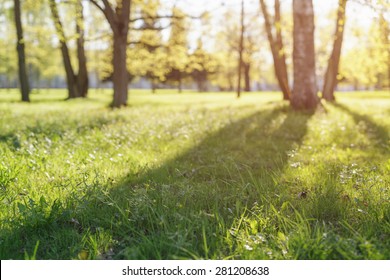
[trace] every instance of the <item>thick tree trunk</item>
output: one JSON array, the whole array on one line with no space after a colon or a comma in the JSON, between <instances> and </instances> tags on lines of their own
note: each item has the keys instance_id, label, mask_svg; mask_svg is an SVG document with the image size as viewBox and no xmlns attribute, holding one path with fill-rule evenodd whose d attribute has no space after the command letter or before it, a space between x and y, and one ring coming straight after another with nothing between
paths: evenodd
<instances>
[{"instance_id":1,"label":"thick tree trunk","mask_svg":"<svg viewBox=\"0 0 390 280\"><path fill-rule=\"evenodd\" d=\"M202 91L203 86L202 85L202 81L201 80L197 80L197 88L199 93L203 92Z\"/></svg>"},{"instance_id":2,"label":"thick tree trunk","mask_svg":"<svg viewBox=\"0 0 390 280\"><path fill-rule=\"evenodd\" d=\"M250 63L244 63L243 67L244 69L244 76L245 86L244 90L247 92L250 92L251 90L251 85L250 68L251 67Z\"/></svg>"},{"instance_id":3,"label":"thick tree trunk","mask_svg":"<svg viewBox=\"0 0 390 280\"><path fill-rule=\"evenodd\" d=\"M328 61L328 65L324 79L324 84L322 93L323 93L322 97L326 100L331 101L335 100L334 92L337 85L337 78L343 40L345 21L346 6L347 0L339 0L339 4L338 9L336 27L335 34L335 38L332 52L330 57Z\"/></svg>"},{"instance_id":4,"label":"thick tree trunk","mask_svg":"<svg viewBox=\"0 0 390 280\"><path fill-rule=\"evenodd\" d=\"M293 37L294 41L293 48L294 85L291 101L291 104L294 109L315 109L319 103L319 99L317 95L317 88L315 70L315 58L314 35L314 12L312 0L293 0L293 16L294 24Z\"/></svg>"},{"instance_id":5,"label":"thick tree trunk","mask_svg":"<svg viewBox=\"0 0 390 280\"><path fill-rule=\"evenodd\" d=\"M77 82L78 90L80 97L87 97L89 85L88 73L87 68L87 62L84 45L85 40L84 37L84 22L83 7L81 1L79 0L77 4L76 11L77 16L76 31L78 35L77 42L77 47L78 67Z\"/></svg>"},{"instance_id":6,"label":"thick tree trunk","mask_svg":"<svg viewBox=\"0 0 390 280\"><path fill-rule=\"evenodd\" d=\"M20 84L21 94L21 100L25 102L29 102L30 100L29 98L30 88L27 74L25 56L25 47L23 33L23 29L21 19L21 6L19 0L14 0L14 14L15 22L17 33L17 42L18 64L18 68Z\"/></svg>"},{"instance_id":7,"label":"thick tree trunk","mask_svg":"<svg viewBox=\"0 0 390 280\"><path fill-rule=\"evenodd\" d=\"M207 80L207 76L206 78L202 77L201 77L199 78L198 78L196 82L197 84L198 91L199 93L203 92L207 92L208 91Z\"/></svg>"},{"instance_id":8,"label":"thick tree trunk","mask_svg":"<svg viewBox=\"0 0 390 280\"><path fill-rule=\"evenodd\" d=\"M60 47L62 55L64 67L65 68L67 84L68 92L68 99L80 97L80 94L78 90L78 86L76 77L72 66L68 47L66 42L66 38L62 23L59 16L57 5L55 0L49 0L50 8L53 19L55 25L56 31L60 41L61 47Z\"/></svg>"},{"instance_id":9,"label":"thick tree trunk","mask_svg":"<svg viewBox=\"0 0 390 280\"><path fill-rule=\"evenodd\" d=\"M282 91L284 100L289 100L291 95L291 91L289 86L287 68L285 59L284 48L281 31L280 6L280 0L275 0L275 20L274 25L276 29L276 41L274 38L272 31L272 26L269 14L268 15L267 7L264 0L260 0L260 5L264 16L265 28L270 46L273 59L274 63L274 69L275 75L277 79L279 87Z\"/></svg>"},{"instance_id":10,"label":"thick tree trunk","mask_svg":"<svg viewBox=\"0 0 390 280\"><path fill-rule=\"evenodd\" d=\"M114 96L112 106L115 107L121 107L127 105L128 91L128 75L126 59L127 58L126 54L127 44L127 32L125 37L120 33L114 33L114 39L113 46L114 44L113 63L113 78Z\"/></svg>"},{"instance_id":11,"label":"thick tree trunk","mask_svg":"<svg viewBox=\"0 0 390 280\"><path fill-rule=\"evenodd\" d=\"M126 66L127 62L126 47L127 49L127 39L129 28L131 4L133 0L122 0L120 4L115 7L111 3L111 1L105 0L101 2L93 0L89 1L96 6L105 16L110 26L113 33L113 81L114 95L112 105L114 107L119 107L127 105L128 93L128 85L129 77Z\"/></svg>"}]
</instances>

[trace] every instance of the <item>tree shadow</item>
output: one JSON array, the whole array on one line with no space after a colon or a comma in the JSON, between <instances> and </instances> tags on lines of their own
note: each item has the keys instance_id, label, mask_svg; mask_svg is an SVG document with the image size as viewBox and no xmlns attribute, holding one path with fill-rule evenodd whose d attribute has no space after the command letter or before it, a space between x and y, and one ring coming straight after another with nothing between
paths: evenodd
<instances>
[{"instance_id":1,"label":"tree shadow","mask_svg":"<svg viewBox=\"0 0 390 280\"><path fill-rule=\"evenodd\" d=\"M158 167L139 173L130 173L110 191L109 198L114 205L128 205L128 212L124 218L130 221L130 242L118 247L118 257L126 259L139 258L151 259L160 258L165 259L174 256L183 256L183 251L198 248L186 257L203 251L207 259L207 253L201 241L203 236L214 236L222 224L229 228L236 219L255 204L267 203L264 198L267 193L279 194L275 181L283 172L288 162L290 150L299 148L307 132L307 124L313 113L303 113L295 112L285 105L272 110L261 111L227 126L206 138L200 143L184 153ZM148 244L153 244L149 251L144 251ZM219 246L217 239L213 246Z\"/></svg>"},{"instance_id":2,"label":"tree shadow","mask_svg":"<svg viewBox=\"0 0 390 280\"><path fill-rule=\"evenodd\" d=\"M368 116L359 113L352 110L348 107L343 104L339 103L333 103L332 106L336 107L346 113L352 117L356 125L362 124L361 127L364 132L370 140L371 143L378 149L384 153L390 153L390 139L388 129L377 123Z\"/></svg>"},{"instance_id":3,"label":"tree shadow","mask_svg":"<svg viewBox=\"0 0 390 280\"><path fill-rule=\"evenodd\" d=\"M161 259L203 257L208 258L208 252L217 248L219 243L204 245L204 236L215 236L220 227L230 228L235 220L253 205L267 203L263 198L265 193L278 193L275 178L282 174L288 162L290 150L299 148L307 132L307 125L313 113L302 113L293 111L286 104L270 110L262 110L250 116L229 124L218 131L209 135L194 147L157 167L138 172L130 172L117 183L107 187L98 183L91 186L84 197L71 200L65 208L52 215L48 224L47 219L41 224L34 224L35 231L27 224L3 233L2 239L16 238L28 242L23 245L31 251L36 241L46 237L45 243L40 245L40 252L54 247L58 248L58 239L65 235L70 239L60 242L64 250L76 244L84 244L94 242L82 240L82 236L89 233L104 238L104 233L109 232L117 242L114 249L116 258L131 259Z\"/></svg>"}]
</instances>

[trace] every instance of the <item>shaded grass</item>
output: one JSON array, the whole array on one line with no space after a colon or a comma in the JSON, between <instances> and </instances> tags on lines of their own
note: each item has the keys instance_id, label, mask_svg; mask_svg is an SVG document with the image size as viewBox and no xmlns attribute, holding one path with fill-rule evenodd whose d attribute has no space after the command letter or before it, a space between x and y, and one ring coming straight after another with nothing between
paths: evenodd
<instances>
[{"instance_id":1,"label":"shaded grass","mask_svg":"<svg viewBox=\"0 0 390 280\"><path fill-rule=\"evenodd\" d=\"M294 112L273 93L249 94L237 102L232 94L211 94L203 95L188 93L181 95L166 93L154 96L140 91L133 94L131 107L121 110L111 110L106 107L106 96L97 93L89 100L58 102L61 92L42 95L41 99L54 101L29 104L5 103L0 105L3 114L0 123L0 187L1 209L0 258L17 258L28 256L45 259L112 259L331 259L386 259L390 257L389 156L389 119L386 104L390 106L390 100L382 94L340 96L340 105L325 104L328 113Z\"/></svg>"}]
</instances>

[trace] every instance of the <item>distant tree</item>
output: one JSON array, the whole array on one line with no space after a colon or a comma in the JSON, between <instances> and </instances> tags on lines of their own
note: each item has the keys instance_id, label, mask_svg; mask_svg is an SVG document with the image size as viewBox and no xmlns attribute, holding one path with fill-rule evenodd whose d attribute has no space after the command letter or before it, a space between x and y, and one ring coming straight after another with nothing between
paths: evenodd
<instances>
[{"instance_id":1,"label":"distant tree","mask_svg":"<svg viewBox=\"0 0 390 280\"><path fill-rule=\"evenodd\" d=\"M84 46L84 26L83 9L81 1L77 0L74 2L76 9L76 21L77 43L77 54L79 70L77 75L72 64L68 44L68 40L65 33L63 24L60 17L56 0L49 0L50 9L55 26L56 32L60 42L60 47L65 70L68 90L68 98L86 97L88 90L88 75L86 63L86 58Z\"/></svg>"},{"instance_id":2,"label":"distant tree","mask_svg":"<svg viewBox=\"0 0 390 280\"><path fill-rule=\"evenodd\" d=\"M355 90L375 88L380 89L387 87L390 87L390 78L389 65L390 49L388 36L384 36L384 32L389 23L380 19L380 17L373 21L369 29L365 30L356 24L356 27L351 30L354 35L351 39L359 43L350 48L344 53L340 62L340 76L343 80L343 83L352 84Z\"/></svg>"},{"instance_id":3,"label":"distant tree","mask_svg":"<svg viewBox=\"0 0 390 280\"><path fill-rule=\"evenodd\" d=\"M52 20L50 14L50 10L46 0L23 0L23 6L24 14L23 18L24 22L24 40L27 47L28 44L28 51L26 54L26 60L29 77L30 87L39 90L44 85L49 86L50 81L55 77L63 76L63 67L61 64L61 58L60 53L56 51L56 47L53 41L53 37L55 37L52 27Z\"/></svg>"},{"instance_id":4,"label":"distant tree","mask_svg":"<svg viewBox=\"0 0 390 280\"><path fill-rule=\"evenodd\" d=\"M128 70L135 75L145 77L151 82L152 92L155 92L158 85L164 78L166 66L164 62L162 41L161 26L158 16L158 12L161 7L161 4L159 0L146 0L141 2L137 6L140 11L139 13L142 20L139 27L130 29L135 33L140 34L138 41L134 42L128 52Z\"/></svg>"},{"instance_id":5,"label":"distant tree","mask_svg":"<svg viewBox=\"0 0 390 280\"><path fill-rule=\"evenodd\" d=\"M215 58L208 52L204 50L202 41L199 38L198 42L197 47L193 54L190 55L190 59L189 70L193 79L197 85L198 91L203 92L208 91L208 83L210 76L216 72L217 66L217 62Z\"/></svg>"},{"instance_id":6,"label":"distant tree","mask_svg":"<svg viewBox=\"0 0 390 280\"><path fill-rule=\"evenodd\" d=\"M245 92L249 92L253 89L251 87L252 81L252 76L251 74L254 61L253 55L255 51L257 51L256 43L255 42L253 37L251 36L246 36L245 38L242 63L242 68L244 79L244 90Z\"/></svg>"},{"instance_id":7,"label":"distant tree","mask_svg":"<svg viewBox=\"0 0 390 280\"><path fill-rule=\"evenodd\" d=\"M21 17L21 5L20 0L14 0L14 16L17 34L17 44L18 62L18 66L20 85L21 93L22 97L21 100L25 102L29 102L30 100L29 96L30 92L30 87L28 79L27 71L26 66L25 43L23 32L23 27Z\"/></svg>"},{"instance_id":8,"label":"distant tree","mask_svg":"<svg viewBox=\"0 0 390 280\"><path fill-rule=\"evenodd\" d=\"M344 33L346 17L346 8L347 0L339 0L334 38L333 49L329 59L327 68L326 73L324 79L324 84L322 92L322 97L326 100L331 101L335 100L334 92L337 85L339 73L339 66Z\"/></svg>"},{"instance_id":9,"label":"distant tree","mask_svg":"<svg viewBox=\"0 0 390 280\"><path fill-rule=\"evenodd\" d=\"M281 17L280 6L280 0L275 0L274 5L275 11L274 22L272 22L266 6L265 0L260 0L260 4L264 19L265 28L270 46L273 59L274 63L274 67L275 75L277 79L279 86L283 93L283 99L287 100L290 99L291 91L289 85L285 54L285 50L283 42L282 33ZM273 29L275 29L275 36L273 33Z\"/></svg>"},{"instance_id":10,"label":"distant tree","mask_svg":"<svg viewBox=\"0 0 390 280\"><path fill-rule=\"evenodd\" d=\"M382 12L379 17L380 40L383 51L383 60L385 67L384 66L385 69L382 74L379 74L378 83L378 88L381 89L386 86L389 90L390 88L390 23L389 21L385 19L384 12Z\"/></svg>"},{"instance_id":11,"label":"distant tree","mask_svg":"<svg viewBox=\"0 0 390 280\"><path fill-rule=\"evenodd\" d=\"M320 101L317 95L317 87L315 69L315 58L314 35L314 12L312 0L293 0L293 17L294 25L293 38L294 42L293 51L294 83L293 90L290 102L294 109L315 109Z\"/></svg>"},{"instance_id":12,"label":"distant tree","mask_svg":"<svg viewBox=\"0 0 390 280\"><path fill-rule=\"evenodd\" d=\"M224 50L220 51L212 55L215 57L217 65L217 70L212 81L214 85L218 86L221 91L235 91L235 82L237 79L237 60L235 56L232 56L232 53L228 50Z\"/></svg>"},{"instance_id":13,"label":"distant tree","mask_svg":"<svg viewBox=\"0 0 390 280\"><path fill-rule=\"evenodd\" d=\"M221 90L227 90L232 91L237 90L237 85L239 69L241 69L240 88L247 92L251 91L251 86L253 81L254 73L259 74L258 65L254 65L261 62L261 57L254 57L259 54L260 49L258 42L262 35L257 24L257 19L258 15L254 16L248 16L248 13L244 11L244 21L242 26L241 21L241 12L239 17L235 16L236 14L234 10L227 10L224 15L221 31L217 33L216 45L215 48L216 54L214 55L218 60L218 70L215 78L212 82L221 88ZM241 41L241 33L242 35L242 46L240 45ZM241 67L238 66L242 60Z\"/></svg>"},{"instance_id":14,"label":"distant tree","mask_svg":"<svg viewBox=\"0 0 390 280\"><path fill-rule=\"evenodd\" d=\"M176 83L179 92L182 92L182 88L183 80L187 74L187 70L189 61L188 46L186 19L184 13L178 7L174 7L172 11L171 27L170 34L167 44L167 72L166 77L167 81L171 81Z\"/></svg>"},{"instance_id":15,"label":"distant tree","mask_svg":"<svg viewBox=\"0 0 390 280\"><path fill-rule=\"evenodd\" d=\"M238 75L237 92L237 98L240 98L241 94L241 83L243 64L244 66L243 60L244 44L245 24L245 9L244 0L242 0L241 3L241 7L240 26L240 33L239 46L238 50L239 58L237 70Z\"/></svg>"}]
</instances>

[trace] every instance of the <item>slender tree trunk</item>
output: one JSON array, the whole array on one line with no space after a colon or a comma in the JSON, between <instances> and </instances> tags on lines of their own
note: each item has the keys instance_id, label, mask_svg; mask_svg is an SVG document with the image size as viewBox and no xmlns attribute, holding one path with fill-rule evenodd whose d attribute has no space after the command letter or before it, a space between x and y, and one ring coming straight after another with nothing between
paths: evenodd
<instances>
[{"instance_id":1,"label":"slender tree trunk","mask_svg":"<svg viewBox=\"0 0 390 280\"><path fill-rule=\"evenodd\" d=\"M294 86L291 100L291 104L294 109L315 109L319 102L319 99L317 95L317 88L315 70L315 58L314 35L314 12L312 0L293 0L293 13L294 27L293 36L294 40L293 53L294 79Z\"/></svg>"},{"instance_id":2,"label":"slender tree trunk","mask_svg":"<svg viewBox=\"0 0 390 280\"><path fill-rule=\"evenodd\" d=\"M64 30L63 25L60 19L57 5L55 0L49 0L50 8L54 23L55 23L56 32L59 38L60 42L60 47L62 55L64 67L65 68L67 84L68 92L68 99L80 97L80 94L78 90L78 86L76 77L72 66L68 47L66 42L66 38Z\"/></svg>"},{"instance_id":3,"label":"slender tree trunk","mask_svg":"<svg viewBox=\"0 0 390 280\"><path fill-rule=\"evenodd\" d=\"M181 71L179 71L178 76L178 92L181 93L182 93L182 76Z\"/></svg>"},{"instance_id":4,"label":"slender tree trunk","mask_svg":"<svg viewBox=\"0 0 390 280\"><path fill-rule=\"evenodd\" d=\"M87 61L85 52L84 41L85 43L84 35L85 31L84 26L84 19L82 2L79 0L76 4L76 11L77 19L76 26L76 33L78 34L77 43L78 70L77 79L78 90L80 97L87 97L89 85L89 81L87 67Z\"/></svg>"},{"instance_id":5,"label":"slender tree trunk","mask_svg":"<svg viewBox=\"0 0 390 280\"><path fill-rule=\"evenodd\" d=\"M244 41L245 26L244 21L244 0L242 0L241 3L241 18L240 22L241 28L240 38L239 45L239 59L237 71L238 73L237 93L237 98L240 98L241 94L241 81L242 75L243 61Z\"/></svg>"},{"instance_id":6,"label":"slender tree trunk","mask_svg":"<svg viewBox=\"0 0 390 280\"><path fill-rule=\"evenodd\" d=\"M332 52L328 62L326 73L324 78L323 95L322 95L325 100L331 101L335 100L334 92L337 85L337 78L342 47L344 30L345 22L346 6L347 0L339 0L336 26L334 43Z\"/></svg>"},{"instance_id":7,"label":"slender tree trunk","mask_svg":"<svg viewBox=\"0 0 390 280\"><path fill-rule=\"evenodd\" d=\"M285 52L282 35L282 29L280 6L280 0L275 0L275 23L274 23L276 31L276 41L275 43L277 52L278 62L278 70L280 78L280 82L284 100L290 100L291 91L289 86L289 82L286 61Z\"/></svg>"},{"instance_id":8,"label":"slender tree trunk","mask_svg":"<svg viewBox=\"0 0 390 280\"><path fill-rule=\"evenodd\" d=\"M244 63L243 67L244 69L244 76L245 86L244 90L247 92L250 92L251 90L251 85L250 70L251 66L250 63Z\"/></svg>"},{"instance_id":9,"label":"slender tree trunk","mask_svg":"<svg viewBox=\"0 0 390 280\"><path fill-rule=\"evenodd\" d=\"M228 91L229 91L233 92L234 90L234 74L230 72L228 76L228 80L229 86Z\"/></svg>"},{"instance_id":10,"label":"slender tree trunk","mask_svg":"<svg viewBox=\"0 0 390 280\"><path fill-rule=\"evenodd\" d=\"M15 22L17 33L17 43L18 63L18 67L20 84L21 94L21 100L24 102L29 102L30 100L29 98L30 88L27 74L25 56L25 47L24 40L22 23L21 18L21 9L20 0L14 0L14 14Z\"/></svg>"},{"instance_id":11,"label":"slender tree trunk","mask_svg":"<svg viewBox=\"0 0 390 280\"><path fill-rule=\"evenodd\" d=\"M285 58L284 47L281 31L280 6L280 0L275 0L275 20L274 24L276 29L276 41L274 38L272 31L272 26L269 14L268 13L266 4L264 0L260 0L260 5L264 16L265 28L270 46L273 59L274 63L274 67L275 75L277 79L279 87L282 91L284 100L289 100L291 95L291 91L289 85L287 69Z\"/></svg>"}]
</instances>

